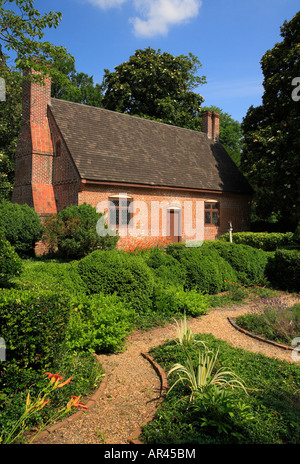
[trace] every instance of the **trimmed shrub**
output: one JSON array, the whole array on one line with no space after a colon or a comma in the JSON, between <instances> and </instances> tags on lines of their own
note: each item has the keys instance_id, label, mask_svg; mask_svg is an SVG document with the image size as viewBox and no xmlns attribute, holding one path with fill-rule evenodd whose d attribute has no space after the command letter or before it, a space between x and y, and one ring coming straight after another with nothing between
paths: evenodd
<instances>
[{"instance_id":1,"label":"trimmed shrub","mask_svg":"<svg viewBox=\"0 0 300 464\"><path fill-rule=\"evenodd\" d=\"M47 262L26 260L23 267L22 277L17 282L18 286L25 289L43 288L55 291L68 293L70 297L75 298L86 293L86 287L77 270L78 262L74 261L68 263L51 261L47 260Z\"/></svg>"},{"instance_id":2,"label":"trimmed shrub","mask_svg":"<svg viewBox=\"0 0 300 464\"><path fill-rule=\"evenodd\" d=\"M119 351L123 348L125 339L128 335L133 327L134 315L134 311L126 306L117 295L105 295L101 293L80 300L80 304L72 311L66 339L66 347L71 350L82 351L89 351L98 353Z\"/></svg>"},{"instance_id":3,"label":"trimmed shrub","mask_svg":"<svg viewBox=\"0 0 300 464\"><path fill-rule=\"evenodd\" d=\"M266 251L275 251L277 248L282 247L289 246L293 244L293 232L283 233L278 233L256 232L258 233L250 232L239 232L232 234L233 239L233 243L246 245ZM229 232L221 236L220 240L229 242Z\"/></svg>"},{"instance_id":4,"label":"trimmed shrub","mask_svg":"<svg viewBox=\"0 0 300 464\"><path fill-rule=\"evenodd\" d=\"M0 202L0 226L6 238L15 249L18 255L22 257L34 256L34 252L35 244L41 239L43 228L41 221L34 209L30 207L27 204L21 205L4 200Z\"/></svg>"},{"instance_id":5,"label":"trimmed shrub","mask_svg":"<svg viewBox=\"0 0 300 464\"><path fill-rule=\"evenodd\" d=\"M34 369L45 368L55 359L60 348L60 344L64 341L70 312L69 299L66 295L48 290L41 290L38 292L35 290L6 290L0 290L0 336L6 341L6 357L9 362L13 362L24 368L30 367Z\"/></svg>"},{"instance_id":6,"label":"trimmed shrub","mask_svg":"<svg viewBox=\"0 0 300 464\"><path fill-rule=\"evenodd\" d=\"M6 240L0 236L0 286L7 286L9 283L11 278L15 277L20 275L22 270L22 261L11 244Z\"/></svg>"},{"instance_id":7,"label":"trimmed shrub","mask_svg":"<svg viewBox=\"0 0 300 464\"><path fill-rule=\"evenodd\" d=\"M246 286L260 285L266 283L266 278L268 262L268 254L262 250L256 249L250 246L239 244L217 241L213 243L213 247L231 266L235 271L239 282Z\"/></svg>"},{"instance_id":8,"label":"trimmed shrub","mask_svg":"<svg viewBox=\"0 0 300 464\"><path fill-rule=\"evenodd\" d=\"M96 208L91 205L85 203L78 206L69 206L57 214L46 219L44 226L44 231L43 240L49 247L50 253L54 254L59 257L66 259L80 259L96 249L110 250L116 247L119 237L118 235L113 236L108 234L102 237L97 234L96 226L98 221L103 215L102 213L97 213Z\"/></svg>"},{"instance_id":9,"label":"trimmed shrub","mask_svg":"<svg viewBox=\"0 0 300 464\"><path fill-rule=\"evenodd\" d=\"M154 292L153 305L154 310L166 315L177 315L180 313L184 313L188 316L196 317L202 314L206 314L208 310L208 299L206 295L202 294L195 290L186 291L182 288L173 286L165 287L157 285Z\"/></svg>"},{"instance_id":10,"label":"trimmed shrub","mask_svg":"<svg viewBox=\"0 0 300 464\"><path fill-rule=\"evenodd\" d=\"M195 289L203 293L214 294L221 292L227 288L226 281L233 281L237 280L237 275L228 262L221 257L216 249L215 250L211 243L205 243L200 247L191 248L187 247L174 249L174 254L172 251L172 257L175 254L180 263L186 268L186 278L185 289Z\"/></svg>"},{"instance_id":11,"label":"trimmed shrub","mask_svg":"<svg viewBox=\"0 0 300 464\"><path fill-rule=\"evenodd\" d=\"M275 255L270 272L270 278L271 282L279 288L283 290L294 292L300 292L300 251L296 250L276 250Z\"/></svg>"},{"instance_id":12,"label":"trimmed shrub","mask_svg":"<svg viewBox=\"0 0 300 464\"><path fill-rule=\"evenodd\" d=\"M186 270L184 266L177 260L172 256L167 254L164 250L157 249L153 249L150 253L146 255L145 260L146 264L152 269L156 279L164 283L164 285L184 285L186 278Z\"/></svg>"},{"instance_id":13,"label":"trimmed shrub","mask_svg":"<svg viewBox=\"0 0 300 464\"><path fill-rule=\"evenodd\" d=\"M87 288L88 293L93 294L102 292L106 295L115 293L132 306L136 311L143 311L150 308L154 282L151 271L144 261L142 257L118 250L102 251L104 250L97 250L92 253L78 262L78 271Z\"/></svg>"}]
</instances>

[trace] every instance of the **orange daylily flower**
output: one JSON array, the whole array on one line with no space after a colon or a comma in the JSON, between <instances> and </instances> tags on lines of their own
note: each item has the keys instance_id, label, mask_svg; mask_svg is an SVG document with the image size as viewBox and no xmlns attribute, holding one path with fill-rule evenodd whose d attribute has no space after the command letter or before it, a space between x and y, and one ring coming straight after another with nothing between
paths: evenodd
<instances>
[{"instance_id":1,"label":"orange daylily flower","mask_svg":"<svg viewBox=\"0 0 300 464\"><path fill-rule=\"evenodd\" d=\"M73 377L72 375L71 377L62 383L58 384L57 387L60 388L61 388L67 384L70 383Z\"/></svg>"},{"instance_id":2,"label":"orange daylily flower","mask_svg":"<svg viewBox=\"0 0 300 464\"><path fill-rule=\"evenodd\" d=\"M84 402L79 401L81 396L80 394L78 397L74 396L71 396L71 398L67 406L68 408L73 407L80 407L84 409L88 409Z\"/></svg>"}]
</instances>

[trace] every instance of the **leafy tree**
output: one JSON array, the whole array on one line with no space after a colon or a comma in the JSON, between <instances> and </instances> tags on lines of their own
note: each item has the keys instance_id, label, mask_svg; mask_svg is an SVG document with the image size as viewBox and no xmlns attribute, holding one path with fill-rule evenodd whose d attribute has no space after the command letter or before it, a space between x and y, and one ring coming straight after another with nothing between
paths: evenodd
<instances>
[{"instance_id":1,"label":"leafy tree","mask_svg":"<svg viewBox=\"0 0 300 464\"><path fill-rule=\"evenodd\" d=\"M62 17L62 13L50 11L49 13L41 14L34 6L34 0L0 0L0 58L2 63L14 58L15 66L19 70L28 69L33 69L39 71L44 75L49 74L57 79L67 82L64 75L55 67L50 66L55 62L65 62L73 59L64 47L52 45L51 43L42 41L45 28L57 28Z\"/></svg>"},{"instance_id":2,"label":"leafy tree","mask_svg":"<svg viewBox=\"0 0 300 464\"><path fill-rule=\"evenodd\" d=\"M102 106L102 86L97 83L94 86L93 76L89 76L82 72L78 73L76 70L74 61L68 61L70 62L57 63L53 64L68 78L69 85L62 85L61 82L54 79L52 82L52 86L51 93L52 97L65 100L98 107Z\"/></svg>"},{"instance_id":3,"label":"leafy tree","mask_svg":"<svg viewBox=\"0 0 300 464\"><path fill-rule=\"evenodd\" d=\"M201 65L198 59L191 53L187 56L182 55L175 57L168 53L154 50L149 47L144 50L137 50L133 56L128 61L116 66L114 73L106 69L103 81L103 87L105 91L103 102L103 106L108 109L148 118L183 127L194 129L199 128L199 109L204 99L201 95L192 91L199 85L206 83L205 76L200 77L196 74Z\"/></svg>"},{"instance_id":4,"label":"leafy tree","mask_svg":"<svg viewBox=\"0 0 300 464\"><path fill-rule=\"evenodd\" d=\"M250 107L242 123L242 129L244 134L241 167L255 190L255 217L259 219L275 219L296 224L300 217L300 185L299 181L300 163L300 122L299 101L293 97L295 77L299 76L300 38L300 11L289 22L285 21L281 29L282 42L275 44L274 48L266 52L261 59L261 64L264 77L263 85L264 89L262 104L256 108Z\"/></svg>"},{"instance_id":5,"label":"leafy tree","mask_svg":"<svg viewBox=\"0 0 300 464\"><path fill-rule=\"evenodd\" d=\"M14 178L14 155L21 122L21 115L22 107L21 100L22 88L21 84L22 78L20 73L15 71L9 71L6 65L2 63L0 66L0 73L1 77L5 72L6 96L5 101L0 101L0 200L9 199L11 193L13 188Z\"/></svg>"},{"instance_id":6,"label":"leafy tree","mask_svg":"<svg viewBox=\"0 0 300 464\"><path fill-rule=\"evenodd\" d=\"M48 74L62 85L68 85L68 80L65 75L61 73L58 66L53 66L53 63L67 63L74 60L67 52L65 48L53 45L48 42L42 42L45 29L58 26L62 16L61 13L50 12L42 15L34 6L34 0L0 0L0 77L5 80L6 92L6 100L0 102L0 200L9 198L13 188L14 176L14 156L21 120L21 114L22 76L20 70L28 68L40 71L43 75ZM26 79L42 79L38 76L26 76Z\"/></svg>"}]
</instances>

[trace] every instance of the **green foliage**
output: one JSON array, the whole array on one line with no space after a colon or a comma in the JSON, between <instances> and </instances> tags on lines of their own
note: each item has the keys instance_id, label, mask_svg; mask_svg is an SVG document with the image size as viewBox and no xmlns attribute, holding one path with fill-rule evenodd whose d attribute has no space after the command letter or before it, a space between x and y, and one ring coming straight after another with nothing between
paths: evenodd
<instances>
[{"instance_id":1,"label":"green foliage","mask_svg":"<svg viewBox=\"0 0 300 464\"><path fill-rule=\"evenodd\" d=\"M225 259L223 259L215 248L209 244L205 244L200 247L182 248L173 249L173 256L176 255L178 260L185 268L187 273L185 288L189 290L194 289L202 293L215 294L221 292L227 288L225 281L233 281L238 279L235 272Z\"/></svg>"},{"instance_id":2,"label":"green foliage","mask_svg":"<svg viewBox=\"0 0 300 464\"><path fill-rule=\"evenodd\" d=\"M103 215L102 213L97 213L96 208L91 205L85 203L78 206L71 206L67 207L58 213L46 219L44 226L44 233L43 240L50 245L51 252L60 258L69 259L79 259L87 255L91 252L99 248L104 250L108 250L116 247L117 242L119 238L118 235L112 235L108 234L102 237L97 234L96 226L98 221Z\"/></svg>"},{"instance_id":3,"label":"green foliage","mask_svg":"<svg viewBox=\"0 0 300 464\"><path fill-rule=\"evenodd\" d=\"M297 304L291 307L287 307L279 304L276 306L272 305L268 305L261 311L239 316L236 320L236 324L252 333L263 336L265 339L272 340L276 342L291 345L294 338L298 337L300 330L300 304Z\"/></svg>"},{"instance_id":4,"label":"green foliage","mask_svg":"<svg viewBox=\"0 0 300 464\"><path fill-rule=\"evenodd\" d=\"M238 244L242 244L250 246L261 249L265 251L274 251L278 248L288 246L293 244L294 238L293 234L291 232L285 233L281 233L273 232L275 233L259 232L238 232L232 234L232 238L234 243ZM220 240L225 241L229 241L229 232L221 236Z\"/></svg>"},{"instance_id":5,"label":"green foliage","mask_svg":"<svg viewBox=\"0 0 300 464\"><path fill-rule=\"evenodd\" d=\"M84 282L80 277L77 271L78 262L76 261L65 263L46 260L45 261L35 260L26 260L23 264L23 271L20 279L15 280L16 284L23 289L37 289L42 288L60 292L68 293L70 299L75 299L85 295L86 289Z\"/></svg>"},{"instance_id":6,"label":"green foliage","mask_svg":"<svg viewBox=\"0 0 300 464\"><path fill-rule=\"evenodd\" d=\"M196 364L187 351L184 364L179 363L175 363L169 371L168 376L176 372L178 378L173 384L170 390L180 381L190 392L190 400L194 400L196 395L201 398L206 391L212 387L223 388L241 388L246 391L243 381L233 372L226 367L215 368L219 364L218 359L219 348L215 353L205 346L199 350Z\"/></svg>"},{"instance_id":7,"label":"green foliage","mask_svg":"<svg viewBox=\"0 0 300 464\"><path fill-rule=\"evenodd\" d=\"M0 135L0 200L9 200L14 187L14 157L16 149L17 140L19 133L21 123L22 101L21 97L22 93L22 79L20 73L11 70L0 60L0 75L5 81L6 92L5 101L1 101L0 108L0 122L1 126Z\"/></svg>"},{"instance_id":8,"label":"green foliage","mask_svg":"<svg viewBox=\"0 0 300 464\"><path fill-rule=\"evenodd\" d=\"M102 106L102 89L100 85L93 82L93 77L83 73L78 73L75 68L75 62L71 60L67 62L56 62L54 67L67 77L69 82L68 85L64 85L57 79L52 79L51 92L52 97L87 105L98 107Z\"/></svg>"},{"instance_id":9,"label":"green foliage","mask_svg":"<svg viewBox=\"0 0 300 464\"><path fill-rule=\"evenodd\" d=\"M153 310L158 312L161 314L165 314L176 315L185 313L189 316L196 317L202 314L206 314L208 310L208 300L207 296L200 293L194 289L186 291L183 288L170 285L166 287L159 285L155 286L153 298Z\"/></svg>"},{"instance_id":10,"label":"green foliage","mask_svg":"<svg viewBox=\"0 0 300 464\"><path fill-rule=\"evenodd\" d=\"M66 347L71 350L82 351L89 351L99 353L120 351L124 346L125 339L133 328L133 324L135 313L129 308L115 295L105 295L100 293L81 299L79 304L73 309L68 327L66 339Z\"/></svg>"},{"instance_id":11,"label":"green foliage","mask_svg":"<svg viewBox=\"0 0 300 464\"><path fill-rule=\"evenodd\" d=\"M70 309L69 299L66 295L57 293L50 290L21 290L8 289L0 291L0 318L1 336L6 342L6 352L8 364L14 363L23 368L31 367L35 369L45 368L51 364L55 358L60 348L60 344L64 341Z\"/></svg>"},{"instance_id":12,"label":"green foliage","mask_svg":"<svg viewBox=\"0 0 300 464\"><path fill-rule=\"evenodd\" d=\"M292 218L297 222L300 216L300 207L299 203L300 193L299 177L300 167L300 156L298 132L300 120L299 109L299 102L292 98L293 86L293 79L299 75L300 39L300 11L289 21L285 21L281 29L281 35L283 40L265 53L261 60L262 71L264 75L262 105L255 108L250 107L242 123L242 128L244 135L241 167L255 191L254 202L254 211L257 219L266 219L272 217L288 220Z\"/></svg>"},{"instance_id":13,"label":"green foliage","mask_svg":"<svg viewBox=\"0 0 300 464\"><path fill-rule=\"evenodd\" d=\"M186 277L186 270L184 266L177 260L170 255L166 254L164 250L153 248L149 254L145 255L146 257L145 261L148 266L152 269L156 279L157 280L164 283L164 285L184 285Z\"/></svg>"},{"instance_id":14,"label":"green foliage","mask_svg":"<svg viewBox=\"0 0 300 464\"><path fill-rule=\"evenodd\" d=\"M300 370L296 363L286 363L257 353L253 353L234 347L227 343L208 334L196 336L196 339L205 343L213 352L219 348L218 360L220 364L214 372L221 366L225 366L243 380L247 388L248 396L241 387L232 390L212 388L207 389L198 397L196 393L194 403L189 404L189 398L184 396L190 392L179 382L174 386L157 412L153 420L143 427L143 432L141 438L145 444L235 444L296 444L300 442L299 411L299 400ZM184 364L186 357L185 352L174 339L165 343L150 351L156 362L167 371L176 363ZM188 351L194 366L198 365L198 345L191 345ZM169 386L172 387L175 377L169 376Z\"/></svg>"},{"instance_id":15,"label":"green foliage","mask_svg":"<svg viewBox=\"0 0 300 464\"><path fill-rule=\"evenodd\" d=\"M261 285L265 283L268 263L268 254L261 250L253 248L253 247L246 245L217 241L212 246L232 267L236 273L238 281L242 284L248 286L257 285Z\"/></svg>"},{"instance_id":16,"label":"green foliage","mask_svg":"<svg viewBox=\"0 0 300 464\"><path fill-rule=\"evenodd\" d=\"M298 245L300 245L300 221L294 233L293 238L293 242Z\"/></svg>"},{"instance_id":17,"label":"green foliage","mask_svg":"<svg viewBox=\"0 0 300 464\"><path fill-rule=\"evenodd\" d=\"M97 359L90 353L86 352L77 353L64 351L55 361L49 370L61 374L64 379L72 378L72 382L58 389L54 392L50 402L45 409L43 414L36 415L29 423L30 428L36 428L48 421L49 417L53 417L61 407L65 405L70 400L70 396L85 396L93 392L102 379L103 371L101 366ZM5 439L10 432L13 425L23 413L28 393L32 396L37 396L42 388L44 388L46 380L44 372L35 371L29 368L25 369L20 369L16 364L11 364L5 368L5 376L1 378L1 400L0 428L2 432L2 438Z\"/></svg>"},{"instance_id":18,"label":"green foliage","mask_svg":"<svg viewBox=\"0 0 300 464\"><path fill-rule=\"evenodd\" d=\"M22 70L26 68L41 71L44 75L49 74L65 83L67 82L63 75L54 67L48 65L56 61L61 62L73 60L64 47L53 45L48 42L43 42L44 30L48 28L57 28L62 18L62 13L52 11L42 14L34 7L34 0L11 0L0 3L0 42L3 45L0 57L1 61L5 61L12 56L18 69Z\"/></svg>"},{"instance_id":19,"label":"green foliage","mask_svg":"<svg viewBox=\"0 0 300 464\"><path fill-rule=\"evenodd\" d=\"M103 106L108 109L157 120L166 123L193 129L199 129L199 108L204 98L193 91L197 86L206 83L205 76L200 77L196 74L201 65L198 59L191 53L187 56L182 55L175 57L166 52L156 51L149 47L144 50L136 50L135 54L127 61L115 67L115 71L111 72L106 69L103 81L103 86L105 93L103 100Z\"/></svg>"},{"instance_id":20,"label":"green foliage","mask_svg":"<svg viewBox=\"0 0 300 464\"><path fill-rule=\"evenodd\" d=\"M81 260L78 264L78 271L90 294L97 293L111 294L115 293L139 312L145 311L151 307L154 281L151 271L145 263L142 257L117 250L111 250L107 251L97 250Z\"/></svg>"},{"instance_id":21,"label":"green foliage","mask_svg":"<svg viewBox=\"0 0 300 464\"><path fill-rule=\"evenodd\" d=\"M27 204L21 205L4 200L0 202L0 226L6 238L15 249L18 254L22 257L34 255L35 244L41 239L43 227L40 219L34 209L30 207Z\"/></svg>"},{"instance_id":22,"label":"green foliage","mask_svg":"<svg viewBox=\"0 0 300 464\"><path fill-rule=\"evenodd\" d=\"M12 278L16 277L20 275L22 270L22 261L15 251L11 244L6 240L2 237L0 232L0 286L7 286Z\"/></svg>"},{"instance_id":23,"label":"green foliage","mask_svg":"<svg viewBox=\"0 0 300 464\"><path fill-rule=\"evenodd\" d=\"M300 251L296 250L276 250L274 261L270 269L269 273L269 277L272 283L276 285L278 288L292 292L300 292Z\"/></svg>"}]
</instances>

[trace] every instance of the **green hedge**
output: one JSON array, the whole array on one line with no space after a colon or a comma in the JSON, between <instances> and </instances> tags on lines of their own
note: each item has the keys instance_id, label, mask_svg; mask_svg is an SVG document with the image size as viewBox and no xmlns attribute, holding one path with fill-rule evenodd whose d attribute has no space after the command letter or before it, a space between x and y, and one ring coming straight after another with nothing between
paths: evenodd
<instances>
[{"instance_id":1,"label":"green hedge","mask_svg":"<svg viewBox=\"0 0 300 464\"><path fill-rule=\"evenodd\" d=\"M149 254L145 255L145 262L153 271L155 278L164 283L164 285L184 285L186 280L186 270L184 266L177 260L173 256L169 255L163 250L154 248Z\"/></svg>"},{"instance_id":2,"label":"green hedge","mask_svg":"<svg viewBox=\"0 0 300 464\"><path fill-rule=\"evenodd\" d=\"M291 246L293 243L293 232L283 233L278 233L256 232L258 233L250 232L238 232L232 234L233 243L246 245L266 251L274 251L280 247ZM220 240L229 242L229 232L221 236Z\"/></svg>"},{"instance_id":3,"label":"green hedge","mask_svg":"<svg viewBox=\"0 0 300 464\"><path fill-rule=\"evenodd\" d=\"M153 276L151 271L144 261L143 258L137 255L128 253L118 250L111 250L107 251L97 250L92 253L78 262L78 271L87 288L88 293L93 294L98 293L111 294L115 293L132 306L136 311L143 311L151 308L154 281Z\"/></svg>"},{"instance_id":4,"label":"green hedge","mask_svg":"<svg viewBox=\"0 0 300 464\"><path fill-rule=\"evenodd\" d=\"M0 237L0 287L9 285L11 278L16 277L20 275L22 270L22 261L18 255L15 251L14 247L5 239Z\"/></svg>"},{"instance_id":5,"label":"green hedge","mask_svg":"<svg viewBox=\"0 0 300 464\"><path fill-rule=\"evenodd\" d=\"M130 309L115 295L96 294L80 300L80 304L75 307L72 311L66 339L66 345L67 349L78 351L89 351L98 353L103 352L116 352L123 348L125 338L130 332L133 327L134 317L135 313Z\"/></svg>"},{"instance_id":6,"label":"green hedge","mask_svg":"<svg viewBox=\"0 0 300 464\"><path fill-rule=\"evenodd\" d=\"M64 341L68 323L70 310L69 299L66 295L48 290L24 290L6 289L0 291L0 336L6 341L6 361L15 363L21 367L26 368L30 367L34 369L45 368L53 362L59 351L61 343Z\"/></svg>"},{"instance_id":7,"label":"green hedge","mask_svg":"<svg viewBox=\"0 0 300 464\"><path fill-rule=\"evenodd\" d=\"M205 293L217 293L225 289L224 280L232 282L238 281L241 285L249 286L265 284L269 259L269 254L261 250L245 245L226 242L226 241L219 240L203 242L203 245L197 248L191 248L187 247L183 244L167 247L167 253L174 257L186 267L187 271L187 288L196 288Z\"/></svg>"},{"instance_id":8,"label":"green hedge","mask_svg":"<svg viewBox=\"0 0 300 464\"><path fill-rule=\"evenodd\" d=\"M213 246L218 252L232 267L235 270L239 283L246 286L261 285L266 283L266 277L269 258L269 254L261 250L246 245L216 241Z\"/></svg>"},{"instance_id":9,"label":"green hedge","mask_svg":"<svg viewBox=\"0 0 300 464\"><path fill-rule=\"evenodd\" d=\"M207 296L198 292L197 290L193 289L189 291L185 291L182 287L170 286L166 287L158 285L155 288L153 300L153 309L161 314L170 315L186 314L188 316L196 317L202 314L207 314L209 304Z\"/></svg>"},{"instance_id":10,"label":"green hedge","mask_svg":"<svg viewBox=\"0 0 300 464\"><path fill-rule=\"evenodd\" d=\"M3 232L6 238L14 247L16 251L21 257L34 256L34 250L36 242L40 240L42 236L43 227L40 219L34 209L28 206L27 204L21 205L9 202L9 201L4 200L0 202L0 228Z\"/></svg>"},{"instance_id":11,"label":"green hedge","mask_svg":"<svg viewBox=\"0 0 300 464\"><path fill-rule=\"evenodd\" d=\"M270 278L271 282L279 288L283 290L294 292L300 292L300 251L296 250L276 250L274 260L272 265L270 268Z\"/></svg>"},{"instance_id":12,"label":"green hedge","mask_svg":"<svg viewBox=\"0 0 300 464\"><path fill-rule=\"evenodd\" d=\"M87 289L77 270L78 261L74 261L66 263L48 260L44 261L26 260L23 266L23 271L20 279L16 280L18 286L25 289L36 288L45 288L53 290L66 292L73 298L79 297L81 295L85 295Z\"/></svg>"},{"instance_id":13,"label":"green hedge","mask_svg":"<svg viewBox=\"0 0 300 464\"><path fill-rule=\"evenodd\" d=\"M225 281L237 281L237 276L234 270L210 243L205 243L200 247L169 247L169 253L174 257L186 268L186 280L185 287L187 290L196 289L202 293L213 294L219 293L227 288L227 285Z\"/></svg>"}]
</instances>

